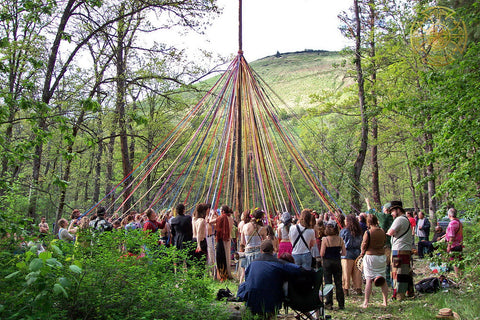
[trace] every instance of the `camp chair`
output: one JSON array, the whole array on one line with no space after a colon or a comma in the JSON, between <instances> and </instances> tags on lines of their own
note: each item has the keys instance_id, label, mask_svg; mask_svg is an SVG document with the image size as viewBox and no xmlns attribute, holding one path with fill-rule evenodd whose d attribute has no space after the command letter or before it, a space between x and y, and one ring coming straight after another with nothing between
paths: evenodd
<instances>
[{"instance_id":1,"label":"camp chair","mask_svg":"<svg viewBox=\"0 0 480 320\"><path fill-rule=\"evenodd\" d=\"M297 319L324 319L325 316L323 300L324 293L323 284L323 269L319 267L318 271L306 272L302 275L288 282L288 293L285 299L284 306L287 313L288 313L288 306L295 312Z\"/></svg>"}]
</instances>

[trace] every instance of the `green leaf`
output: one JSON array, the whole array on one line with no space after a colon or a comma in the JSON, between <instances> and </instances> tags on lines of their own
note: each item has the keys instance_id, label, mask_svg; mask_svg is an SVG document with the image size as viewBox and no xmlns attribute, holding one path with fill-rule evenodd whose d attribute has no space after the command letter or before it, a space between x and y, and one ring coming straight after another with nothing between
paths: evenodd
<instances>
[{"instance_id":1,"label":"green leaf","mask_svg":"<svg viewBox=\"0 0 480 320\"><path fill-rule=\"evenodd\" d=\"M71 286L71 282L68 278L64 277L60 277L58 280L58 282L61 286L65 288L69 288Z\"/></svg>"},{"instance_id":2,"label":"green leaf","mask_svg":"<svg viewBox=\"0 0 480 320\"><path fill-rule=\"evenodd\" d=\"M66 291L63 286L58 283L56 283L55 285L54 283L53 289L54 293L58 295L58 294L62 294L66 297L68 297L68 295Z\"/></svg>"},{"instance_id":3,"label":"green leaf","mask_svg":"<svg viewBox=\"0 0 480 320\"><path fill-rule=\"evenodd\" d=\"M82 272L82 269L76 265L70 265L69 268L72 272L79 274Z\"/></svg>"},{"instance_id":4,"label":"green leaf","mask_svg":"<svg viewBox=\"0 0 480 320\"><path fill-rule=\"evenodd\" d=\"M21 261L17 263L16 262L16 267L19 269L25 269L27 266L25 262L26 261Z\"/></svg>"},{"instance_id":5,"label":"green leaf","mask_svg":"<svg viewBox=\"0 0 480 320\"><path fill-rule=\"evenodd\" d=\"M5 38L1 38L0 41L0 48L5 48L9 45L9 41L8 37L3 37Z\"/></svg>"},{"instance_id":6,"label":"green leaf","mask_svg":"<svg viewBox=\"0 0 480 320\"><path fill-rule=\"evenodd\" d=\"M72 263L75 265L81 268L83 267L81 266L83 266L81 261L77 260L76 260Z\"/></svg>"},{"instance_id":7,"label":"green leaf","mask_svg":"<svg viewBox=\"0 0 480 320\"><path fill-rule=\"evenodd\" d=\"M97 112L100 110L100 105L97 101L90 98L84 100L82 100L81 103L82 108L86 111Z\"/></svg>"},{"instance_id":8,"label":"green leaf","mask_svg":"<svg viewBox=\"0 0 480 320\"><path fill-rule=\"evenodd\" d=\"M51 258L46 260L46 264L52 267L62 267L63 265L58 260L54 258Z\"/></svg>"},{"instance_id":9,"label":"green leaf","mask_svg":"<svg viewBox=\"0 0 480 320\"><path fill-rule=\"evenodd\" d=\"M48 259L52 258L52 253L48 251L44 251L39 254L39 258L43 260L43 261L47 261Z\"/></svg>"},{"instance_id":10,"label":"green leaf","mask_svg":"<svg viewBox=\"0 0 480 320\"><path fill-rule=\"evenodd\" d=\"M57 246L55 245L53 245L51 246L52 250L56 253L54 254L60 255L64 254L63 253L61 249Z\"/></svg>"},{"instance_id":11,"label":"green leaf","mask_svg":"<svg viewBox=\"0 0 480 320\"><path fill-rule=\"evenodd\" d=\"M14 272L6 276L5 279L9 279L15 277L18 273L19 275L20 271L15 271L17 272Z\"/></svg>"},{"instance_id":12,"label":"green leaf","mask_svg":"<svg viewBox=\"0 0 480 320\"><path fill-rule=\"evenodd\" d=\"M31 285L32 284L38 279L39 271L35 272L32 272L27 275L26 278L27 281L26 282L27 285Z\"/></svg>"},{"instance_id":13,"label":"green leaf","mask_svg":"<svg viewBox=\"0 0 480 320\"><path fill-rule=\"evenodd\" d=\"M37 271L41 269L43 265L43 260L39 258L36 258L32 260L29 266L29 269L32 271Z\"/></svg>"}]
</instances>

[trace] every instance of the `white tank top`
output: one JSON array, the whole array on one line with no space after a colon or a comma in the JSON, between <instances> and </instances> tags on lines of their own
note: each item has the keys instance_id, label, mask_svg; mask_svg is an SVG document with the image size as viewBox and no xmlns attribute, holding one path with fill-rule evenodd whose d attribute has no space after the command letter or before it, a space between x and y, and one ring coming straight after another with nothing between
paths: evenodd
<instances>
[{"instance_id":1,"label":"white tank top","mask_svg":"<svg viewBox=\"0 0 480 320\"><path fill-rule=\"evenodd\" d=\"M281 233L280 235L282 240L289 240L289 233L285 225L282 224L281 231L280 229Z\"/></svg>"}]
</instances>

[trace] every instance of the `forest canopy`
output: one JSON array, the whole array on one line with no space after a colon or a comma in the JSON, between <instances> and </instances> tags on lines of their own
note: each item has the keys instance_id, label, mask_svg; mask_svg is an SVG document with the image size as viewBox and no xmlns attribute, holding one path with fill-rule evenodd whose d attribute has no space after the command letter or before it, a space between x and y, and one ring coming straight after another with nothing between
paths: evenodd
<instances>
[{"instance_id":1,"label":"forest canopy","mask_svg":"<svg viewBox=\"0 0 480 320\"><path fill-rule=\"evenodd\" d=\"M117 196L112 191L178 123L182 117L203 95L208 83L191 85L208 73L202 62L189 62L178 49L166 43L153 43L147 47L140 39L166 28L186 28L198 30L219 12L214 1L155 1L125 2L67 1L11 1L1 9L0 50L0 193L3 211L21 213L37 222L40 216L47 216L49 221L56 221L76 208L86 211L103 199L107 207ZM443 216L447 206L455 206L467 214L474 215L477 211L480 182L478 151L479 42L479 1L434 1L398 2L372 1L353 1L352 11L339 14L343 32L356 45L345 49L327 71L332 77L303 92L281 91L282 96L310 97L308 103L289 101L290 109L281 110L281 117L301 136L303 152L309 153L318 173L345 212L365 210L364 198L370 198L376 206L393 199L403 200L406 206L427 211L432 218ZM439 50L452 58L446 64L430 63L430 54L415 46L412 37L419 37L413 30L429 18L428 11L438 6L454 13L455 20L464 23L467 35L464 47L451 53ZM151 187L180 151L173 149L145 181L145 190ZM320 201L301 186L298 191L306 204L324 210ZM269 81L268 68L262 69L260 59L257 71ZM282 89L280 82L271 76L271 87ZM287 55L277 52L273 60L286 59Z\"/></svg>"}]
</instances>

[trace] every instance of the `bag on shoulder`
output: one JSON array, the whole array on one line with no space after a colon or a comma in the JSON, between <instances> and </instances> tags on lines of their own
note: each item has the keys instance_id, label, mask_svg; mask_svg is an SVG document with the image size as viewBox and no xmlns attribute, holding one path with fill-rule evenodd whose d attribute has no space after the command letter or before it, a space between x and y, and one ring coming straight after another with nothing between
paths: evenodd
<instances>
[{"instance_id":1,"label":"bag on shoulder","mask_svg":"<svg viewBox=\"0 0 480 320\"><path fill-rule=\"evenodd\" d=\"M440 282L438 278L434 277L429 277L431 278L426 278L418 282L415 286L416 291L422 293L432 293L437 292L440 288Z\"/></svg>"}]
</instances>

